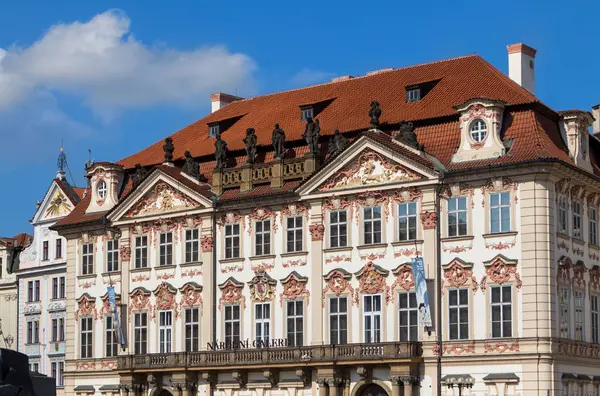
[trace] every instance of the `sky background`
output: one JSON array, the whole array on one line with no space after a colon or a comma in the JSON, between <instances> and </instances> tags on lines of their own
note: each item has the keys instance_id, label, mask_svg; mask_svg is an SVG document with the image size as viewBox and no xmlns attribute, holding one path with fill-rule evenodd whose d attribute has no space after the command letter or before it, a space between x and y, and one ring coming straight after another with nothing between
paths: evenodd
<instances>
[{"instance_id":1,"label":"sky background","mask_svg":"<svg viewBox=\"0 0 600 396\"><path fill-rule=\"evenodd\" d=\"M322 1L318 2L232 1L17 1L0 0L0 178L3 192L0 196L0 237L33 230L28 220L34 215L36 200L41 200L56 173L56 161L62 140L75 185L85 186L84 165L90 148L96 161L119 161L204 116L210 111L209 93L221 91L245 97L324 82L338 75L362 75L371 70L405 66L476 53L507 74L507 44L522 42L536 48L536 95L553 109L589 109L600 101L598 23L600 1L563 1L543 0L490 2L478 1Z\"/></svg>"}]
</instances>

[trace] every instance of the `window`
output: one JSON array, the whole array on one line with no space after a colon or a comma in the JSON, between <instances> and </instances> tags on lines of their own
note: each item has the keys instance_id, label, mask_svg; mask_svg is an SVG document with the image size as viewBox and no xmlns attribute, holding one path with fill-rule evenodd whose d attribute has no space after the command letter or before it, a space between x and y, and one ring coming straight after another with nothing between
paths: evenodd
<instances>
[{"instance_id":1,"label":"window","mask_svg":"<svg viewBox=\"0 0 600 396\"><path fill-rule=\"evenodd\" d=\"M38 344L39 342L39 320L31 320L27 322L27 343L30 344Z\"/></svg>"},{"instance_id":2,"label":"window","mask_svg":"<svg viewBox=\"0 0 600 396\"><path fill-rule=\"evenodd\" d=\"M139 312L134 314L134 353L137 355L141 354L145 354L148 352L147 347L147 337L148 333L147 324L147 312Z\"/></svg>"},{"instance_id":3,"label":"window","mask_svg":"<svg viewBox=\"0 0 600 396\"><path fill-rule=\"evenodd\" d=\"M418 341L418 308L416 296L416 293L412 292L403 292L399 294L399 341Z\"/></svg>"},{"instance_id":4,"label":"window","mask_svg":"<svg viewBox=\"0 0 600 396\"><path fill-rule=\"evenodd\" d=\"M106 325L105 332L106 337L105 346L105 357L116 357L118 353L118 340L117 331L115 328L115 324L112 316L105 316L105 327Z\"/></svg>"},{"instance_id":5,"label":"window","mask_svg":"<svg viewBox=\"0 0 600 396\"><path fill-rule=\"evenodd\" d=\"M330 336L330 344L346 344L347 342L348 321L347 304L347 297L331 297L329 300Z\"/></svg>"},{"instance_id":6,"label":"window","mask_svg":"<svg viewBox=\"0 0 600 396\"><path fill-rule=\"evenodd\" d=\"M310 118L313 118L314 114L313 109L312 107L308 107L306 108L302 108L301 111L301 121L305 121Z\"/></svg>"},{"instance_id":7,"label":"window","mask_svg":"<svg viewBox=\"0 0 600 396\"><path fill-rule=\"evenodd\" d=\"M39 363L30 363L30 370L34 372L39 372Z\"/></svg>"},{"instance_id":8,"label":"window","mask_svg":"<svg viewBox=\"0 0 600 396\"><path fill-rule=\"evenodd\" d=\"M209 136L210 138L214 138L218 135L220 134L220 129L218 124L211 124L213 125L209 125Z\"/></svg>"},{"instance_id":9,"label":"window","mask_svg":"<svg viewBox=\"0 0 600 396\"><path fill-rule=\"evenodd\" d=\"M407 88L406 93L406 101L409 102L414 102L419 101L421 97L420 94L421 93L419 88L418 87L416 88Z\"/></svg>"},{"instance_id":10,"label":"window","mask_svg":"<svg viewBox=\"0 0 600 396\"><path fill-rule=\"evenodd\" d=\"M270 233L271 221L269 220L256 221L255 249L255 253L257 256L270 254L270 249L271 237Z\"/></svg>"},{"instance_id":11,"label":"window","mask_svg":"<svg viewBox=\"0 0 600 396\"><path fill-rule=\"evenodd\" d=\"M591 313L592 335L592 343L600 343L600 317L599 296L595 295L591 295Z\"/></svg>"},{"instance_id":12,"label":"window","mask_svg":"<svg viewBox=\"0 0 600 396\"><path fill-rule=\"evenodd\" d=\"M59 298L63 299L66 298L66 280L64 276L60 276L62 277L59 277Z\"/></svg>"},{"instance_id":13,"label":"window","mask_svg":"<svg viewBox=\"0 0 600 396\"><path fill-rule=\"evenodd\" d=\"M104 199L106 195L107 189L106 181L102 180L97 184L97 194L100 199Z\"/></svg>"},{"instance_id":14,"label":"window","mask_svg":"<svg viewBox=\"0 0 600 396\"><path fill-rule=\"evenodd\" d=\"M400 204L398 208L399 222L399 241L404 241L415 240L417 237L417 205L414 201L410 203L406 203Z\"/></svg>"},{"instance_id":15,"label":"window","mask_svg":"<svg viewBox=\"0 0 600 396\"><path fill-rule=\"evenodd\" d=\"M52 374L51 376L56 379L56 387L60 387L64 386L63 376L64 370L64 362L51 362L51 370Z\"/></svg>"},{"instance_id":16,"label":"window","mask_svg":"<svg viewBox=\"0 0 600 396\"><path fill-rule=\"evenodd\" d=\"M566 198L560 198L559 200L558 213L558 232L566 234L567 232L567 203Z\"/></svg>"},{"instance_id":17,"label":"window","mask_svg":"<svg viewBox=\"0 0 600 396\"><path fill-rule=\"evenodd\" d=\"M270 335L270 303L259 303L255 305L255 336L257 347L268 346Z\"/></svg>"},{"instance_id":18,"label":"window","mask_svg":"<svg viewBox=\"0 0 600 396\"><path fill-rule=\"evenodd\" d=\"M107 240L107 272L113 272L119 270L119 249L118 240Z\"/></svg>"},{"instance_id":19,"label":"window","mask_svg":"<svg viewBox=\"0 0 600 396\"><path fill-rule=\"evenodd\" d=\"M597 212L595 208L589 208L589 243L593 245L598 245L597 230Z\"/></svg>"},{"instance_id":20,"label":"window","mask_svg":"<svg viewBox=\"0 0 600 396\"><path fill-rule=\"evenodd\" d=\"M303 247L303 239L302 235L303 231L303 220L302 216L297 216L293 217L287 217L287 252L298 252L302 251Z\"/></svg>"},{"instance_id":21,"label":"window","mask_svg":"<svg viewBox=\"0 0 600 396\"><path fill-rule=\"evenodd\" d=\"M573 237L576 238L581 239L582 235L581 234L581 204L578 202L573 201L575 202L572 202L573 216Z\"/></svg>"},{"instance_id":22,"label":"window","mask_svg":"<svg viewBox=\"0 0 600 396\"><path fill-rule=\"evenodd\" d=\"M52 335L51 340L52 342L56 342L59 341L59 320L58 318L54 318L53 320L52 318Z\"/></svg>"},{"instance_id":23,"label":"window","mask_svg":"<svg viewBox=\"0 0 600 396\"><path fill-rule=\"evenodd\" d=\"M225 227L225 259L238 258L240 253L240 224L227 224Z\"/></svg>"},{"instance_id":24,"label":"window","mask_svg":"<svg viewBox=\"0 0 600 396\"><path fill-rule=\"evenodd\" d=\"M93 344L93 317L86 317L80 319L80 338L81 336L80 345L81 345L80 352L80 358L93 358L93 352L92 348Z\"/></svg>"},{"instance_id":25,"label":"window","mask_svg":"<svg viewBox=\"0 0 600 396\"><path fill-rule=\"evenodd\" d=\"M491 233L496 233L509 232L511 228L510 219L510 192L503 192L501 193L490 193L490 229Z\"/></svg>"},{"instance_id":26,"label":"window","mask_svg":"<svg viewBox=\"0 0 600 396\"><path fill-rule=\"evenodd\" d=\"M172 311L159 311L159 349L160 353L171 353L172 335Z\"/></svg>"},{"instance_id":27,"label":"window","mask_svg":"<svg viewBox=\"0 0 600 396\"><path fill-rule=\"evenodd\" d=\"M52 299L56 299L58 298L59 288L58 284L59 282L59 278L53 278L52 281Z\"/></svg>"},{"instance_id":28,"label":"window","mask_svg":"<svg viewBox=\"0 0 600 396\"><path fill-rule=\"evenodd\" d=\"M226 305L225 308L225 341L226 345L232 346L240 341L240 305Z\"/></svg>"},{"instance_id":29,"label":"window","mask_svg":"<svg viewBox=\"0 0 600 396\"><path fill-rule=\"evenodd\" d=\"M65 319L63 318L59 318L58 323L58 341L65 341Z\"/></svg>"},{"instance_id":30,"label":"window","mask_svg":"<svg viewBox=\"0 0 600 396\"><path fill-rule=\"evenodd\" d=\"M364 342L369 343L377 343L381 341L381 322L382 312L381 295L365 295L363 299L364 304L363 309L364 335Z\"/></svg>"},{"instance_id":31,"label":"window","mask_svg":"<svg viewBox=\"0 0 600 396\"><path fill-rule=\"evenodd\" d=\"M381 232L382 228L381 219L381 207L372 207L364 208L364 218L363 222L364 232L364 244L374 244L381 243L382 237Z\"/></svg>"},{"instance_id":32,"label":"window","mask_svg":"<svg viewBox=\"0 0 600 396\"><path fill-rule=\"evenodd\" d=\"M47 241L43 241L43 255L42 260L46 261L49 260L49 242Z\"/></svg>"},{"instance_id":33,"label":"window","mask_svg":"<svg viewBox=\"0 0 600 396\"><path fill-rule=\"evenodd\" d=\"M34 301L40 301L40 280L35 280L34 283Z\"/></svg>"},{"instance_id":34,"label":"window","mask_svg":"<svg viewBox=\"0 0 600 396\"><path fill-rule=\"evenodd\" d=\"M565 287L561 288L560 303L560 338L569 338L569 296L570 292L568 288Z\"/></svg>"},{"instance_id":35,"label":"window","mask_svg":"<svg viewBox=\"0 0 600 396\"><path fill-rule=\"evenodd\" d=\"M303 346L303 301L287 301L287 338L288 346Z\"/></svg>"},{"instance_id":36,"label":"window","mask_svg":"<svg viewBox=\"0 0 600 396\"><path fill-rule=\"evenodd\" d=\"M84 243L82 246L82 267L81 274L84 275L93 274L94 270L94 263L93 257L94 251L94 247L93 243Z\"/></svg>"},{"instance_id":37,"label":"window","mask_svg":"<svg viewBox=\"0 0 600 396\"><path fill-rule=\"evenodd\" d=\"M172 261L173 257L173 245L172 241L173 235L171 232L169 232L160 234L159 252L160 252L159 257L159 265L161 266L170 265L174 262Z\"/></svg>"},{"instance_id":38,"label":"window","mask_svg":"<svg viewBox=\"0 0 600 396\"><path fill-rule=\"evenodd\" d=\"M135 269L142 268L148 268L148 236L139 236L135 238Z\"/></svg>"},{"instance_id":39,"label":"window","mask_svg":"<svg viewBox=\"0 0 600 396\"><path fill-rule=\"evenodd\" d=\"M499 338L512 337L512 286L499 286L491 288L491 312L492 338Z\"/></svg>"},{"instance_id":40,"label":"window","mask_svg":"<svg viewBox=\"0 0 600 396\"><path fill-rule=\"evenodd\" d=\"M28 281L27 300L27 302L33 302L34 300L34 282L32 281Z\"/></svg>"},{"instance_id":41,"label":"window","mask_svg":"<svg viewBox=\"0 0 600 396\"><path fill-rule=\"evenodd\" d=\"M329 227L330 231L330 247L333 248L342 247L346 247L348 243L347 236L347 213L344 209L340 211L331 211L329 215L330 219Z\"/></svg>"},{"instance_id":42,"label":"window","mask_svg":"<svg viewBox=\"0 0 600 396\"><path fill-rule=\"evenodd\" d=\"M487 127L486 123L482 120L481 119L477 119L472 122L470 126L470 133L471 139L475 142L479 143L484 141L486 137L487 131Z\"/></svg>"},{"instance_id":43,"label":"window","mask_svg":"<svg viewBox=\"0 0 600 396\"><path fill-rule=\"evenodd\" d=\"M449 297L449 340L469 339L469 318L468 295L469 289L452 289L448 291Z\"/></svg>"},{"instance_id":44,"label":"window","mask_svg":"<svg viewBox=\"0 0 600 396\"><path fill-rule=\"evenodd\" d=\"M55 258L57 259L62 258L62 239L60 238L59 237L56 241L56 245Z\"/></svg>"},{"instance_id":45,"label":"window","mask_svg":"<svg viewBox=\"0 0 600 396\"><path fill-rule=\"evenodd\" d=\"M189 229L185 231L185 262L190 263L199 262L199 233L198 229Z\"/></svg>"},{"instance_id":46,"label":"window","mask_svg":"<svg viewBox=\"0 0 600 396\"><path fill-rule=\"evenodd\" d=\"M575 291L573 294L574 298L575 318L575 339L580 341L584 341L584 293L581 291Z\"/></svg>"},{"instance_id":47,"label":"window","mask_svg":"<svg viewBox=\"0 0 600 396\"><path fill-rule=\"evenodd\" d=\"M459 236L463 236L467 235L467 197L457 197L455 198L450 198L447 203L448 207L448 236L451 237Z\"/></svg>"},{"instance_id":48,"label":"window","mask_svg":"<svg viewBox=\"0 0 600 396\"><path fill-rule=\"evenodd\" d=\"M199 350L199 308L189 308L185 310L184 318L185 320L185 352L195 352Z\"/></svg>"}]
</instances>

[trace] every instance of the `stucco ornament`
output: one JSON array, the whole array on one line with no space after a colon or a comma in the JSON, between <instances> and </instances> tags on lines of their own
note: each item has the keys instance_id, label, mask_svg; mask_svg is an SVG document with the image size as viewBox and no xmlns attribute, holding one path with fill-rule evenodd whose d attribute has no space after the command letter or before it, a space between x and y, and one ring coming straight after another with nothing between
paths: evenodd
<instances>
[{"instance_id":1,"label":"stucco ornament","mask_svg":"<svg viewBox=\"0 0 600 396\"><path fill-rule=\"evenodd\" d=\"M128 246L121 246L119 250L120 250L120 259L123 261L128 261L130 260L131 248Z\"/></svg>"},{"instance_id":2,"label":"stucco ornament","mask_svg":"<svg viewBox=\"0 0 600 396\"><path fill-rule=\"evenodd\" d=\"M214 240L212 236L201 236L200 241L202 252L211 252L213 248L213 246Z\"/></svg>"},{"instance_id":3,"label":"stucco ornament","mask_svg":"<svg viewBox=\"0 0 600 396\"><path fill-rule=\"evenodd\" d=\"M459 259L455 259L451 262L443 267L444 271L444 280L448 282L451 287L458 288L465 285L470 279L471 283L471 287L474 293L478 288L478 283L475 278L472 271L472 263L467 263Z\"/></svg>"},{"instance_id":4,"label":"stucco ornament","mask_svg":"<svg viewBox=\"0 0 600 396\"><path fill-rule=\"evenodd\" d=\"M68 213L70 209L70 206L67 199L61 191L57 189L54 194L46 210L46 216L57 216Z\"/></svg>"},{"instance_id":5,"label":"stucco ornament","mask_svg":"<svg viewBox=\"0 0 600 396\"><path fill-rule=\"evenodd\" d=\"M174 310L176 318L178 316L177 309L177 305L175 300L175 296L178 290L167 282L163 282L154 290L155 300L156 298L155 307L153 318L155 318L157 311L162 310Z\"/></svg>"},{"instance_id":6,"label":"stucco ornament","mask_svg":"<svg viewBox=\"0 0 600 396\"><path fill-rule=\"evenodd\" d=\"M271 221L271 225L273 232L276 232L278 227L275 221L276 213L269 208L260 206L253 209L249 216L250 221L250 225L248 228L248 233L251 234L252 228L252 220L256 220L260 221L270 219Z\"/></svg>"},{"instance_id":7,"label":"stucco ornament","mask_svg":"<svg viewBox=\"0 0 600 396\"><path fill-rule=\"evenodd\" d=\"M589 271L589 275L590 279L589 284L589 293L591 294L592 289L596 292L600 290L600 266L596 265L594 265Z\"/></svg>"},{"instance_id":8,"label":"stucco ornament","mask_svg":"<svg viewBox=\"0 0 600 396\"><path fill-rule=\"evenodd\" d=\"M86 317L90 316L95 319L97 319L97 314L95 298L86 293L84 293L80 298L76 300L78 305L78 309L76 310L75 315L76 320L81 317Z\"/></svg>"},{"instance_id":9,"label":"stucco ornament","mask_svg":"<svg viewBox=\"0 0 600 396\"><path fill-rule=\"evenodd\" d=\"M199 206L199 204L184 194L178 191L163 181L159 181L155 186L154 189L149 192L127 213L126 217L131 217L141 215L160 213Z\"/></svg>"},{"instance_id":10,"label":"stucco ornament","mask_svg":"<svg viewBox=\"0 0 600 396\"><path fill-rule=\"evenodd\" d=\"M323 224L313 224L309 225L309 230L311 234L311 240L314 241L322 241L324 236L325 228Z\"/></svg>"},{"instance_id":11,"label":"stucco ornament","mask_svg":"<svg viewBox=\"0 0 600 396\"><path fill-rule=\"evenodd\" d=\"M422 222L423 229L433 229L436 227L437 223L437 213L435 212L424 211L420 213L420 218Z\"/></svg>"},{"instance_id":12,"label":"stucco ornament","mask_svg":"<svg viewBox=\"0 0 600 396\"><path fill-rule=\"evenodd\" d=\"M179 289L182 295L180 304L180 308L187 307L202 307L203 303L202 294L202 286L201 286L194 282L189 282Z\"/></svg>"},{"instance_id":13,"label":"stucco ornament","mask_svg":"<svg viewBox=\"0 0 600 396\"><path fill-rule=\"evenodd\" d=\"M324 307L326 299L326 293L331 292L337 296L340 296L342 293L347 292L349 293L351 298L350 300L354 303L355 290L351 285L349 281L353 275L342 269L334 269L324 276L324 280L326 281L326 285L322 292L323 299L322 299Z\"/></svg>"},{"instance_id":14,"label":"stucco ornament","mask_svg":"<svg viewBox=\"0 0 600 396\"><path fill-rule=\"evenodd\" d=\"M390 272L376 265L371 261L364 265L362 269L355 274L359 282L359 292L365 294L377 294L381 293L385 295L386 303L389 303L391 299L390 287L386 283L386 279L389 273ZM358 295L356 297L358 300Z\"/></svg>"},{"instance_id":15,"label":"stucco ornament","mask_svg":"<svg viewBox=\"0 0 600 396\"><path fill-rule=\"evenodd\" d=\"M219 285L221 292L220 305L241 304L245 308L245 298L243 295L243 283L239 282L230 276L223 284Z\"/></svg>"},{"instance_id":16,"label":"stucco ornament","mask_svg":"<svg viewBox=\"0 0 600 396\"><path fill-rule=\"evenodd\" d=\"M252 279L248 284L250 288L250 293L252 301L259 302L270 301L273 299L275 288L277 282L268 275L265 271L259 270Z\"/></svg>"},{"instance_id":17,"label":"stucco ornament","mask_svg":"<svg viewBox=\"0 0 600 396\"><path fill-rule=\"evenodd\" d=\"M322 214L323 218L326 218L326 211L333 211L348 210L347 218L352 218L353 202L345 198L341 197L332 197L326 199L322 207Z\"/></svg>"},{"instance_id":18,"label":"stucco ornament","mask_svg":"<svg viewBox=\"0 0 600 396\"><path fill-rule=\"evenodd\" d=\"M394 290L398 286L399 286L406 291L410 291L413 286L414 288L414 278L412 270L412 267L410 263L405 263L398 266L393 272L396 277L396 279L392 285L391 289Z\"/></svg>"},{"instance_id":19,"label":"stucco ornament","mask_svg":"<svg viewBox=\"0 0 600 396\"><path fill-rule=\"evenodd\" d=\"M512 275L514 277L515 285L519 290L522 286L522 282L516 268L517 262L516 260L511 260L501 255L499 255L489 261L484 262L486 269L486 274L482 279L480 289L485 290L487 286L487 281L488 277L492 281L500 285L510 280Z\"/></svg>"},{"instance_id":20,"label":"stucco ornament","mask_svg":"<svg viewBox=\"0 0 600 396\"><path fill-rule=\"evenodd\" d=\"M283 306L284 299L289 300L296 300L304 298L307 298L307 304L308 302L308 297L310 297L310 293L306 287L308 280L308 278L300 275L294 271L285 278L281 280L284 289L280 296L280 305Z\"/></svg>"},{"instance_id":21,"label":"stucco ornament","mask_svg":"<svg viewBox=\"0 0 600 396\"><path fill-rule=\"evenodd\" d=\"M146 288L138 287L131 292L130 297L130 302L128 310L128 319L131 323L132 314L131 313L135 311L152 311L153 308L150 302L150 297L151 293Z\"/></svg>"},{"instance_id":22,"label":"stucco ornament","mask_svg":"<svg viewBox=\"0 0 600 396\"><path fill-rule=\"evenodd\" d=\"M573 267L573 275L572 284L574 288L578 288L583 289L585 290L586 286L586 282L584 278L584 273L586 272L586 268L584 263L582 261L578 261Z\"/></svg>"},{"instance_id":23,"label":"stucco ornament","mask_svg":"<svg viewBox=\"0 0 600 396\"><path fill-rule=\"evenodd\" d=\"M394 193L391 199L395 202L401 203L406 202L413 202L423 197L422 191L417 187L411 187L409 188L402 188L398 190L394 191Z\"/></svg>"}]
</instances>

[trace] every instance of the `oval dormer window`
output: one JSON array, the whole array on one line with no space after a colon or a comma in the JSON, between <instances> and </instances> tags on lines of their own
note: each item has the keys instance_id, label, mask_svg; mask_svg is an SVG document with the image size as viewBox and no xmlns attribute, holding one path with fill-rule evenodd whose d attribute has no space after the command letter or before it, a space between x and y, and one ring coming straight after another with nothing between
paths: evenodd
<instances>
[{"instance_id":1,"label":"oval dormer window","mask_svg":"<svg viewBox=\"0 0 600 396\"><path fill-rule=\"evenodd\" d=\"M487 126L484 121L480 119L475 119L471 124L470 129L470 133L471 139L475 142L479 143L484 141L486 137L487 133Z\"/></svg>"},{"instance_id":2,"label":"oval dormer window","mask_svg":"<svg viewBox=\"0 0 600 396\"><path fill-rule=\"evenodd\" d=\"M104 199L106 195L107 189L106 182L103 180L101 180L97 185L97 194L100 199Z\"/></svg>"}]
</instances>

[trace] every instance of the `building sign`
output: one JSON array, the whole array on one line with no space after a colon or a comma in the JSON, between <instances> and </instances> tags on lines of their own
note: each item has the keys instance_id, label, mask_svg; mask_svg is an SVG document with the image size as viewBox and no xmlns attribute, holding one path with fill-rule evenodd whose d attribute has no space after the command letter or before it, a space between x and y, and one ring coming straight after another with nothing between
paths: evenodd
<instances>
[{"instance_id":1,"label":"building sign","mask_svg":"<svg viewBox=\"0 0 600 396\"><path fill-rule=\"evenodd\" d=\"M223 341L211 342L207 343L207 349L215 351L222 350L245 349L268 348L282 348L291 346L287 339L283 339L255 340L245 339L247 340L231 341Z\"/></svg>"},{"instance_id":2,"label":"building sign","mask_svg":"<svg viewBox=\"0 0 600 396\"><path fill-rule=\"evenodd\" d=\"M125 347L125 339L120 325L119 316L117 311L116 296L115 291L113 286L108 286L107 289L108 299L110 307L110 311L113 316L113 324L115 324L120 338L120 343L123 348Z\"/></svg>"},{"instance_id":3,"label":"building sign","mask_svg":"<svg viewBox=\"0 0 600 396\"><path fill-rule=\"evenodd\" d=\"M412 268L419 314L418 313L419 325L423 327L432 327L432 323L427 289L427 285L424 270L424 262L422 257L412 258Z\"/></svg>"}]
</instances>

